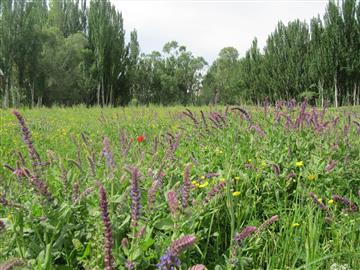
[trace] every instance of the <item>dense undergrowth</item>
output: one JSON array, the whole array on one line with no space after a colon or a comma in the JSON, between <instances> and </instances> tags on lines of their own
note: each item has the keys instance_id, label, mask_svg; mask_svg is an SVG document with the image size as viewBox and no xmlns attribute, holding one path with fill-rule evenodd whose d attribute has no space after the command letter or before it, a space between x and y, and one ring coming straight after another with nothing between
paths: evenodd
<instances>
[{"instance_id":1,"label":"dense undergrowth","mask_svg":"<svg viewBox=\"0 0 360 270\"><path fill-rule=\"evenodd\" d=\"M217 107L185 108L181 107L95 108L89 109L82 107L10 111L1 110L0 181L0 260L2 269L10 269L17 264L20 269L171 269L176 266L180 269L265 269L360 269L360 108L322 109L309 107L305 102L301 104L278 102L277 106L262 108Z\"/></svg>"}]
</instances>

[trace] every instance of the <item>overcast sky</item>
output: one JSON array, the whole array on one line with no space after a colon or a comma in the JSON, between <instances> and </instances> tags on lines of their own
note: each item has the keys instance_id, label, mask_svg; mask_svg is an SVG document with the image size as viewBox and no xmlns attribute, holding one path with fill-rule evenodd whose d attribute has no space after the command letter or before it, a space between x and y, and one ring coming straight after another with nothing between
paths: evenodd
<instances>
[{"instance_id":1,"label":"overcast sky","mask_svg":"<svg viewBox=\"0 0 360 270\"><path fill-rule=\"evenodd\" d=\"M178 41L180 45L184 45L197 56L202 56L210 63L216 58L219 52L223 47L232 46L238 49L240 55L244 55L246 51L250 46L254 37L258 38L260 48L264 47L268 34L273 32L278 21L288 22L297 18L308 21L314 16L324 13L327 1L315 0L290 0L286 1L276 0L251 1L235 0L230 1L178 0L156 1L150 0L110 0L123 14L125 30L128 36L132 29L136 28L138 32L138 37L142 52L148 53L154 50L161 50L165 43L172 40Z\"/></svg>"}]
</instances>

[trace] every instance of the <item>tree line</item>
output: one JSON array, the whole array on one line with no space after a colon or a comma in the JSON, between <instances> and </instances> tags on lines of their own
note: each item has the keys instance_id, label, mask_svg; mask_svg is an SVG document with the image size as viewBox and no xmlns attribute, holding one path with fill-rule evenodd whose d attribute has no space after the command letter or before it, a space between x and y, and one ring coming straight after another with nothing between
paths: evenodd
<instances>
[{"instance_id":1,"label":"tree line","mask_svg":"<svg viewBox=\"0 0 360 270\"><path fill-rule=\"evenodd\" d=\"M174 41L167 42L161 50L146 54L141 52L136 30L131 31L128 43L126 40L122 14L107 0L0 0L0 100L3 107L25 105L33 106L40 105L50 106L56 104L71 106L77 104L97 105L158 104L205 104L214 103L231 104L240 103L259 104L265 100L272 102L280 99L305 98L320 105L329 99L335 106L349 104L359 104L360 94L360 3L355 0L345 0L339 4L332 1L328 3L323 19L319 16L312 18L310 25L297 19L285 25L280 21L274 32L269 35L264 48L260 49L255 38L245 56L241 57L235 48L229 47L222 49L213 64L209 66L203 58L194 55L184 46Z\"/></svg>"}]
</instances>

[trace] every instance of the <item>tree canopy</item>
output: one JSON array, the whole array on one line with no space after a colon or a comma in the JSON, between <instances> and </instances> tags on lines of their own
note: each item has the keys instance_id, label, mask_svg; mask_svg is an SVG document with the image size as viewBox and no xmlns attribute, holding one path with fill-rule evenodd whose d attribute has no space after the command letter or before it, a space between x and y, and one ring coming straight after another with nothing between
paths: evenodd
<instances>
[{"instance_id":1,"label":"tree canopy","mask_svg":"<svg viewBox=\"0 0 360 270\"><path fill-rule=\"evenodd\" d=\"M286 24L279 22L273 32L269 34L264 48L260 48L256 38L242 57L235 47L226 47L220 51L217 58L209 67L204 58L196 56L183 45L175 41L167 42L161 51L146 53L141 52L137 30L131 31L127 42L122 14L107 0L1 0L0 5L0 69L3 73L0 86L0 100L3 107L23 105L33 106L40 105L50 106L56 104L66 105L83 104L92 105L163 104L230 104L241 103L260 104L265 98L271 102L281 99L299 99L306 98L311 102L321 105L327 100L336 106L348 104L360 104L360 3L355 0L345 0L340 3L330 0L323 16L317 15L308 23L296 19Z\"/></svg>"}]
</instances>

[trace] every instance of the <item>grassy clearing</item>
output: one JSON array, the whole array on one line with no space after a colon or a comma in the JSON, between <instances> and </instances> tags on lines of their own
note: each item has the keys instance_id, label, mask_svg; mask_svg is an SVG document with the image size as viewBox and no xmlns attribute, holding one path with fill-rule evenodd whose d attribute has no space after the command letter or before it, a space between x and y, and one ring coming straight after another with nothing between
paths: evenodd
<instances>
[{"instance_id":1,"label":"grassy clearing","mask_svg":"<svg viewBox=\"0 0 360 270\"><path fill-rule=\"evenodd\" d=\"M88 109L84 107L26 110L20 110L32 135L33 144L44 166L33 164L28 146L24 144L16 117L8 110L0 111L1 123L0 162L9 166L0 167L1 199L0 217L5 226L0 233L0 262L18 258L23 264L23 269L102 269L113 259L112 269L154 269L161 261L163 269L170 269L163 256L166 252L178 250L167 259L181 265L178 269L187 269L196 264L203 264L209 269L346 269L360 269L360 215L357 207L360 203L360 138L358 126L360 119L360 107L325 110L300 107L289 108L277 106L265 113L264 108L248 107L245 111L214 107L190 108L194 116L185 116L183 107L94 108ZM106 200L98 194L102 186L105 192ZM196 236L195 242L190 239L183 236ZM111 238L108 232L104 234L104 228L111 230Z\"/></svg>"}]
</instances>

